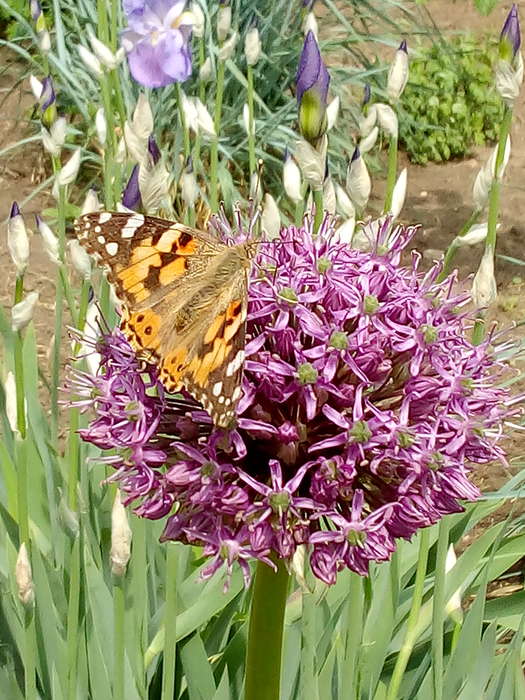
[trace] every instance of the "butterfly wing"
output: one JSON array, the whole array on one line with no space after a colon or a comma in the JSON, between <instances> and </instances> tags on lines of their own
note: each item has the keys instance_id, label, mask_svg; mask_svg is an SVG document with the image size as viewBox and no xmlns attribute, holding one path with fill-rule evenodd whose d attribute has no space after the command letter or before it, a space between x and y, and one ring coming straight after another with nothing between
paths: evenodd
<instances>
[{"instance_id":1,"label":"butterfly wing","mask_svg":"<svg viewBox=\"0 0 525 700\"><path fill-rule=\"evenodd\" d=\"M250 263L243 246L229 247L204 232L161 219L135 214L102 212L83 216L76 228L80 241L107 269L108 277L123 305L121 328L132 346L143 358L158 365L160 379L168 391L173 392L185 387L210 413L216 425L227 427L234 421L236 405L239 399L244 357L244 328L246 316L248 276Z\"/></svg>"}]
</instances>

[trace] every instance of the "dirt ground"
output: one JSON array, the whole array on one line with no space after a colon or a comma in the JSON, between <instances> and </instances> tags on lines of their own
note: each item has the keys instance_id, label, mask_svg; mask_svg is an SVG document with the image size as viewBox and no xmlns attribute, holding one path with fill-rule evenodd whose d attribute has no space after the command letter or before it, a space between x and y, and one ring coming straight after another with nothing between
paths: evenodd
<instances>
[{"instance_id":1,"label":"dirt ground","mask_svg":"<svg viewBox=\"0 0 525 700\"><path fill-rule=\"evenodd\" d=\"M427 260L437 259L471 213L471 190L476 173L487 157L490 148L475 149L470 158L437 165L416 166L409 163L408 194L401 220L407 223L421 223L421 228L415 244ZM525 260L525 183L523 177L525 170L525 88L517 103L512 132L512 153L505 179L502 201L501 229L498 235L498 254ZM40 146L30 145L6 154L0 160L0 221L7 218L12 200L23 202L44 175ZM10 88L20 76L20 64L3 48L0 54L0 137L0 151L24 135L27 111L34 102L26 79L23 83L23 90L10 94ZM427 0L426 6L438 27L445 35L467 30L478 34L489 33L494 36L502 25L510 4L502 0L489 17L482 17L475 9L473 0ZM37 328L43 355L50 343L51 330L47 324L53 301L55 271L42 249L40 236L33 236L31 243L31 259L26 280L26 290L37 289L40 293ZM525 290L525 269L497 258L497 275L499 290L498 306L493 313L501 327L523 319L522 301ZM465 278L476 271L482 251L482 245L462 250L457 260L461 278ZM4 263L0 280L0 302L9 308L14 286L14 276L11 265ZM478 474L482 488L493 489L509 476L500 467L492 467ZM28 224L33 225L32 215L40 212L49 202L43 193L25 205L23 210ZM517 459L524 451L520 440L514 440L509 454ZM4 234L0 238L0 257L8 261ZM525 0L519 0L519 5L525 31Z\"/></svg>"}]
</instances>

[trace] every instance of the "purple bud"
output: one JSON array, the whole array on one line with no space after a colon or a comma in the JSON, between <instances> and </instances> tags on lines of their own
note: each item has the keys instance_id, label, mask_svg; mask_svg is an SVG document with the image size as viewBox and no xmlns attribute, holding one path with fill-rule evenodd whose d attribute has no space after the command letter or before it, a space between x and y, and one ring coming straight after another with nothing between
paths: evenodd
<instances>
[{"instance_id":1,"label":"purple bud","mask_svg":"<svg viewBox=\"0 0 525 700\"><path fill-rule=\"evenodd\" d=\"M356 147L351 158L350 164L351 163L352 163L359 159L361 156L360 151L358 147Z\"/></svg>"},{"instance_id":2,"label":"purple bud","mask_svg":"<svg viewBox=\"0 0 525 700\"><path fill-rule=\"evenodd\" d=\"M364 87L362 103L362 107L363 107L369 103L371 98L371 87L369 83L366 83Z\"/></svg>"},{"instance_id":3,"label":"purple bud","mask_svg":"<svg viewBox=\"0 0 525 700\"><path fill-rule=\"evenodd\" d=\"M30 14L33 21L36 22L42 13L42 9L40 3L36 0L30 0Z\"/></svg>"},{"instance_id":4,"label":"purple bud","mask_svg":"<svg viewBox=\"0 0 525 700\"><path fill-rule=\"evenodd\" d=\"M514 2L506 19L500 36L499 49L499 54L501 59L512 62L516 56L520 48L521 42L521 37L520 28L517 5Z\"/></svg>"},{"instance_id":5,"label":"purple bud","mask_svg":"<svg viewBox=\"0 0 525 700\"><path fill-rule=\"evenodd\" d=\"M326 117L327 97L330 80L330 76L322 59L314 33L310 30L305 39L300 59L298 71L296 78L296 89L299 112L299 124L301 133L306 140L316 142L326 131Z\"/></svg>"},{"instance_id":6,"label":"purple bud","mask_svg":"<svg viewBox=\"0 0 525 700\"><path fill-rule=\"evenodd\" d=\"M11 219L17 216L20 216L21 214L17 201L13 201L11 209L10 216Z\"/></svg>"},{"instance_id":7,"label":"purple bud","mask_svg":"<svg viewBox=\"0 0 525 700\"><path fill-rule=\"evenodd\" d=\"M403 51L408 54L408 51L407 44L406 40L403 40L400 44L398 50L399 50Z\"/></svg>"},{"instance_id":8,"label":"purple bud","mask_svg":"<svg viewBox=\"0 0 525 700\"><path fill-rule=\"evenodd\" d=\"M158 163L160 159L161 155L160 151L153 136L149 136L148 143L148 150L153 160L154 164Z\"/></svg>"},{"instance_id":9,"label":"purple bud","mask_svg":"<svg viewBox=\"0 0 525 700\"><path fill-rule=\"evenodd\" d=\"M140 209L142 205L140 189L139 188L139 165L134 165L131 175L124 190L122 198L122 204L129 209L134 210Z\"/></svg>"},{"instance_id":10,"label":"purple bud","mask_svg":"<svg viewBox=\"0 0 525 700\"><path fill-rule=\"evenodd\" d=\"M42 81L42 90L39 101L40 108L43 114L51 107L56 103L56 97L52 79L49 75Z\"/></svg>"}]
</instances>

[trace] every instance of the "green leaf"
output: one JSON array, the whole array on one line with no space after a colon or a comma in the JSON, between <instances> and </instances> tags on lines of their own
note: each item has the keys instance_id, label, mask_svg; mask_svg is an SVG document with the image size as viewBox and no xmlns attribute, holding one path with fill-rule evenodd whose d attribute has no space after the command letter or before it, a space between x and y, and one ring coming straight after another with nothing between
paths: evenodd
<instances>
[{"instance_id":1,"label":"green leaf","mask_svg":"<svg viewBox=\"0 0 525 700\"><path fill-rule=\"evenodd\" d=\"M499 0L475 0L475 4L476 8L481 14L486 15L490 14L496 5Z\"/></svg>"}]
</instances>

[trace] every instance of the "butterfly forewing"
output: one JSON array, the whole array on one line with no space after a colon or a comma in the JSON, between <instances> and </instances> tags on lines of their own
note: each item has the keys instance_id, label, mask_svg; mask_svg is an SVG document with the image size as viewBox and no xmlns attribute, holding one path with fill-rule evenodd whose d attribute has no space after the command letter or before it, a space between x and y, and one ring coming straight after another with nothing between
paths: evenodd
<instances>
[{"instance_id":1,"label":"butterfly forewing","mask_svg":"<svg viewBox=\"0 0 525 700\"><path fill-rule=\"evenodd\" d=\"M102 212L83 216L76 226L80 243L107 268L108 277L123 305L121 327L132 346L143 358L158 364L160 380L171 393L185 387L204 406L217 426L228 427L235 421L235 409L241 394L248 279L251 263L245 246L227 246L207 233L165 220L136 214Z\"/></svg>"}]
</instances>

